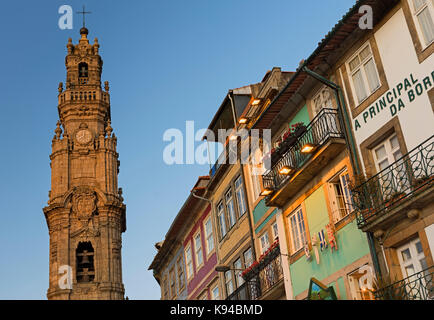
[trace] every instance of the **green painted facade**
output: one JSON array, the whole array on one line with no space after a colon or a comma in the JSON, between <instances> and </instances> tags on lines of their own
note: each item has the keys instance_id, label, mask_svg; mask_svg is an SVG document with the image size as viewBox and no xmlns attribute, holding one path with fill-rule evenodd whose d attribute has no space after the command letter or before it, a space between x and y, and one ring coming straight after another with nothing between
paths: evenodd
<instances>
[{"instance_id":1,"label":"green painted facade","mask_svg":"<svg viewBox=\"0 0 434 320\"><path fill-rule=\"evenodd\" d=\"M319 264L317 264L313 250L311 252L312 258L309 262L304 255L290 266L291 276L294 294L295 296L308 289L310 279L314 277L321 281L326 278L369 253L369 249L366 235L357 228L356 220L355 220L339 230L335 236L337 242L338 250L332 252L330 246L323 251L319 249ZM323 229L327 240L327 234L325 226L329 223L329 218L327 210L325 193L322 186L309 197L305 201L307 221L311 237ZM339 287L340 299L346 299L347 293L345 292L344 279L339 278L337 282ZM329 284L334 286L337 293L336 282Z\"/></svg>"},{"instance_id":2,"label":"green painted facade","mask_svg":"<svg viewBox=\"0 0 434 320\"><path fill-rule=\"evenodd\" d=\"M265 204L265 199L262 199L253 210L253 216L254 224L256 225L257 222L262 218L269 208Z\"/></svg>"},{"instance_id":3,"label":"green painted facade","mask_svg":"<svg viewBox=\"0 0 434 320\"><path fill-rule=\"evenodd\" d=\"M304 106L295 116L289 123L290 126L294 124L299 122L303 122L306 126L310 123L310 120L307 105L304 105Z\"/></svg>"},{"instance_id":4,"label":"green painted facade","mask_svg":"<svg viewBox=\"0 0 434 320\"><path fill-rule=\"evenodd\" d=\"M266 219L256 228L255 232L257 235L260 231L261 233L262 228L274 217L277 212L277 209L274 209L272 213L268 215ZM266 207L267 209L269 208L267 207Z\"/></svg>"}]
</instances>

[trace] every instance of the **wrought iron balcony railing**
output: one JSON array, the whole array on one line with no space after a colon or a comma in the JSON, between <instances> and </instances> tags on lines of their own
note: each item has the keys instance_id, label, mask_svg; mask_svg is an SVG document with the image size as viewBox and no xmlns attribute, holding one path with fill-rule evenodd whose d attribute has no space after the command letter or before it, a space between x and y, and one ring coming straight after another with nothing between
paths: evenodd
<instances>
[{"instance_id":1,"label":"wrought iron balcony railing","mask_svg":"<svg viewBox=\"0 0 434 320\"><path fill-rule=\"evenodd\" d=\"M227 300L255 300L259 298L261 294L259 283L256 279L252 279L250 280L245 282L236 289L232 294L228 296Z\"/></svg>"},{"instance_id":2,"label":"wrought iron balcony railing","mask_svg":"<svg viewBox=\"0 0 434 320\"><path fill-rule=\"evenodd\" d=\"M424 270L402 280L394 283L386 287L380 289L374 292L375 298L378 300L434 300L434 288L433 284L434 270L434 265Z\"/></svg>"},{"instance_id":3,"label":"wrought iron balcony railing","mask_svg":"<svg viewBox=\"0 0 434 320\"><path fill-rule=\"evenodd\" d=\"M255 300L259 299L264 295L275 287L283 278L283 272L281 262L280 248L277 241L258 263L253 264L247 271L243 273L243 277L245 280L244 284L241 286L228 297L228 300Z\"/></svg>"},{"instance_id":4,"label":"wrought iron balcony railing","mask_svg":"<svg viewBox=\"0 0 434 320\"><path fill-rule=\"evenodd\" d=\"M288 175L284 175L278 172L285 167L291 168L294 172L301 168L311 157L313 153L305 153L301 152L302 148L308 145L312 146L317 150L331 138L344 138L344 132L341 126L337 110L325 108L307 125L306 130L282 156L277 160L275 164L272 163L272 168L263 177L263 184L265 189L277 190L291 177Z\"/></svg>"},{"instance_id":5,"label":"wrought iron balcony railing","mask_svg":"<svg viewBox=\"0 0 434 320\"><path fill-rule=\"evenodd\" d=\"M359 228L364 227L389 210L399 204L401 204L407 199L428 189L433 184L434 158L434 135L428 139L389 166L358 186L352 190L353 200L355 206L358 211L357 220Z\"/></svg>"}]
</instances>

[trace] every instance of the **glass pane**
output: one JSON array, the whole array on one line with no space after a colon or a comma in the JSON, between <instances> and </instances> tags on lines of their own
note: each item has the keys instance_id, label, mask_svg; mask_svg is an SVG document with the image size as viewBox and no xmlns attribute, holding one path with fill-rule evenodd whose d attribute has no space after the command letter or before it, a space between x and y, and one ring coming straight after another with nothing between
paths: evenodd
<instances>
[{"instance_id":1,"label":"glass pane","mask_svg":"<svg viewBox=\"0 0 434 320\"><path fill-rule=\"evenodd\" d=\"M291 221L292 232L293 240L294 249L296 252L299 248L299 240L298 242L299 236L297 228L296 218L295 214L291 217L290 221Z\"/></svg>"},{"instance_id":2,"label":"glass pane","mask_svg":"<svg viewBox=\"0 0 434 320\"><path fill-rule=\"evenodd\" d=\"M401 158L402 158L402 153L399 151L395 151L397 152L393 153L394 159L395 161ZM400 163L402 163L401 161Z\"/></svg>"},{"instance_id":3,"label":"glass pane","mask_svg":"<svg viewBox=\"0 0 434 320\"><path fill-rule=\"evenodd\" d=\"M398 138L399 137L395 136L394 137L390 139L390 143L391 143L392 150L394 150L398 148L399 148L399 143Z\"/></svg>"},{"instance_id":4,"label":"glass pane","mask_svg":"<svg viewBox=\"0 0 434 320\"><path fill-rule=\"evenodd\" d=\"M426 3L426 0L413 0L414 4L414 10L417 11Z\"/></svg>"},{"instance_id":5,"label":"glass pane","mask_svg":"<svg viewBox=\"0 0 434 320\"><path fill-rule=\"evenodd\" d=\"M434 40L434 24L428 7L426 7L426 8L422 10L420 14L418 14L418 18L425 40L425 44L428 45Z\"/></svg>"},{"instance_id":6,"label":"glass pane","mask_svg":"<svg viewBox=\"0 0 434 320\"><path fill-rule=\"evenodd\" d=\"M420 262L422 270L424 270L428 268L428 265L426 261L426 258L424 258L420 260Z\"/></svg>"},{"instance_id":7,"label":"glass pane","mask_svg":"<svg viewBox=\"0 0 434 320\"><path fill-rule=\"evenodd\" d=\"M408 248L406 249L401 251L402 258L404 262L410 260L411 258L411 254L409 249Z\"/></svg>"},{"instance_id":8,"label":"glass pane","mask_svg":"<svg viewBox=\"0 0 434 320\"><path fill-rule=\"evenodd\" d=\"M419 241L415 244L416 248L418 254L423 253L423 249L420 241Z\"/></svg>"},{"instance_id":9,"label":"glass pane","mask_svg":"<svg viewBox=\"0 0 434 320\"><path fill-rule=\"evenodd\" d=\"M373 59L370 59L365 65L365 69L368 82L370 89L371 93L372 92L380 86L380 84Z\"/></svg>"},{"instance_id":10,"label":"glass pane","mask_svg":"<svg viewBox=\"0 0 434 320\"><path fill-rule=\"evenodd\" d=\"M369 47L369 45L365 47L360 53L360 57L362 61L366 59L367 57L371 55L370 45Z\"/></svg>"},{"instance_id":11,"label":"glass pane","mask_svg":"<svg viewBox=\"0 0 434 320\"><path fill-rule=\"evenodd\" d=\"M381 160L387 157L387 153L384 145L382 145L382 146L376 149L375 150L376 159L379 160Z\"/></svg>"},{"instance_id":12,"label":"glass pane","mask_svg":"<svg viewBox=\"0 0 434 320\"><path fill-rule=\"evenodd\" d=\"M363 101L367 96L365 85L363 81L363 80L360 69L353 75L353 82L358 100L359 103Z\"/></svg>"},{"instance_id":13,"label":"glass pane","mask_svg":"<svg viewBox=\"0 0 434 320\"><path fill-rule=\"evenodd\" d=\"M248 250L244 252L244 256L245 266L246 268L250 267L253 261L252 252L251 248L248 249Z\"/></svg>"},{"instance_id":14,"label":"glass pane","mask_svg":"<svg viewBox=\"0 0 434 320\"><path fill-rule=\"evenodd\" d=\"M358 56L357 56L349 63L350 69L351 71L355 70L360 64L360 60Z\"/></svg>"},{"instance_id":15,"label":"glass pane","mask_svg":"<svg viewBox=\"0 0 434 320\"><path fill-rule=\"evenodd\" d=\"M412 275L416 272L415 271L413 264L410 265L405 267L406 275L407 277Z\"/></svg>"}]
</instances>

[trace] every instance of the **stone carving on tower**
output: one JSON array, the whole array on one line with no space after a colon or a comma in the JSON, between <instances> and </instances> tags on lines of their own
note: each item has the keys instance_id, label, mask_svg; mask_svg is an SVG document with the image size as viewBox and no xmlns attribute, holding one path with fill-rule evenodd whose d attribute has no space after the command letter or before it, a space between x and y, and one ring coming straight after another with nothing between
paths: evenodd
<instances>
[{"instance_id":1,"label":"stone carving on tower","mask_svg":"<svg viewBox=\"0 0 434 320\"><path fill-rule=\"evenodd\" d=\"M119 161L116 149L117 141L111 125L109 83L105 81L104 90L101 86L102 60L99 54L99 46L97 38L92 45L87 38L88 30L84 27L80 29L81 38L77 44L73 44L70 38L67 44L67 54L65 62L67 71L66 86L60 83L58 89L58 109L59 117L52 142L51 165L51 189L49 193L48 205L43 209L48 227L50 240L48 299L124 299L124 286L122 282L122 267L121 258L122 234L126 229L126 208L123 202L122 191L118 186ZM67 281L68 275L72 281Z\"/></svg>"}]
</instances>

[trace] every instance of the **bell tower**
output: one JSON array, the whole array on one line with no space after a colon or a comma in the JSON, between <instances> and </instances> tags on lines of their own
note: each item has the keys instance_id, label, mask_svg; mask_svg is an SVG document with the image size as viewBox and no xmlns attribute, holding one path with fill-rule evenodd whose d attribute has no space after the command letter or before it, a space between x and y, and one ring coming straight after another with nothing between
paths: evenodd
<instances>
[{"instance_id":1,"label":"bell tower","mask_svg":"<svg viewBox=\"0 0 434 320\"><path fill-rule=\"evenodd\" d=\"M118 183L119 162L116 148L117 140L111 125L109 85L107 80L101 88L101 77L103 62L99 54L99 46L97 38L92 45L87 38L89 32L84 26L80 31L81 38L77 44L73 44L71 38L67 42L66 71L66 86L59 82L58 91L58 109L59 119L52 142L51 165L51 189L49 193L48 205L43 209L48 227L50 240L49 249L49 286L47 294L48 299L124 299L121 258L122 234L126 229L126 209Z\"/></svg>"}]
</instances>

